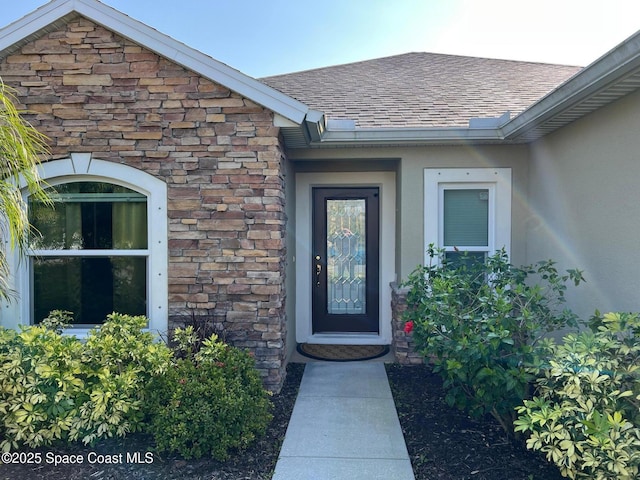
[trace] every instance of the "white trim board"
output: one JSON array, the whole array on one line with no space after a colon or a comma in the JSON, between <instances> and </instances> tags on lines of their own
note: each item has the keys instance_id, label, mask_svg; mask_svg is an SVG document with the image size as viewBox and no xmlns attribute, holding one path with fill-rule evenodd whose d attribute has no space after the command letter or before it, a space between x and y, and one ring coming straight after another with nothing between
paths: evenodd
<instances>
[{"instance_id":1,"label":"white trim board","mask_svg":"<svg viewBox=\"0 0 640 480\"><path fill-rule=\"evenodd\" d=\"M441 248L442 235L441 208L442 199L441 194L443 185L449 188L486 188L490 190L492 196L490 200L491 210L489 214L489 255L504 247L508 255L510 255L511 231L512 181L512 173L511 168L426 168L424 172L424 264L428 265L430 261L426 248L431 244Z\"/></svg>"},{"instance_id":2,"label":"white trim board","mask_svg":"<svg viewBox=\"0 0 640 480\"><path fill-rule=\"evenodd\" d=\"M39 172L42 179L52 186L63 183L79 181L103 181L123 186L141 193L147 196L148 240L148 253L150 257L147 269L147 315L149 319L149 330L160 333L166 333L168 326L168 232L167 201L167 187L164 182L141 170L122 164L91 158L91 154L73 154L68 158L44 163L40 165ZM0 325L9 328L16 328L21 324L29 324L31 320L30 305L30 277L28 269L29 262L25 259L20 259L16 251L11 251L7 257L12 274L11 287L19 293L19 298L10 303L2 302L2 309L0 315ZM85 336L89 329L75 328L67 332L80 337ZM29 196L22 181L24 199Z\"/></svg>"}]
</instances>

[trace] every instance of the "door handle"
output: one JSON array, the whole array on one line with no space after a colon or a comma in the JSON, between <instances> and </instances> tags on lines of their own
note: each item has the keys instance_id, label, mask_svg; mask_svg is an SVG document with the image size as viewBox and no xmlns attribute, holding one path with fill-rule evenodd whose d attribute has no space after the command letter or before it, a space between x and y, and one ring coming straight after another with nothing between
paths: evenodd
<instances>
[{"instance_id":1,"label":"door handle","mask_svg":"<svg viewBox=\"0 0 640 480\"><path fill-rule=\"evenodd\" d=\"M322 266L320 262L321 257L319 256L315 256L316 262L316 286L320 288L320 278L322 270Z\"/></svg>"}]
</instances>

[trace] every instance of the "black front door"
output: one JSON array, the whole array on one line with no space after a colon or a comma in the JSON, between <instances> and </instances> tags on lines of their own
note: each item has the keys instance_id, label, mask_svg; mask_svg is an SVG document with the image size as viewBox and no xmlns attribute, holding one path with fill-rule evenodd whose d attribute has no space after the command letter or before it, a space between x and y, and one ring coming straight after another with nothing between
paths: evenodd
<instances>
[{"instance_id":1,"label":"black front door","mask_svg":"<svg viewBox=\"0 0 640 480\"><path fill-rule=\"evenodd\" d=\"M340 188L313 188L312 317L313 333L379 332L379 189L375 187Z\"/></svg>"}]
</instances>

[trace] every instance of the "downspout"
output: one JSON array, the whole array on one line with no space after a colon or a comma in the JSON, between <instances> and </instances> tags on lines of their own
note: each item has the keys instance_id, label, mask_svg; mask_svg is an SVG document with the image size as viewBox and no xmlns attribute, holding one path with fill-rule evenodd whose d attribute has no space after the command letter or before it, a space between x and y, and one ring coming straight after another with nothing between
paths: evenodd
<instances>
[{"instance_id":1,"label":"downspout","mask_svg":"<svg viewBox=\"0 0 640 480\"><path fill-rule=\"evenodd\" d=\"M310 109L305 116L304 121L305 131L308 135L309 143L321 142L326 130L326 120L323 112Z\"/></svg>"}]
</instances>

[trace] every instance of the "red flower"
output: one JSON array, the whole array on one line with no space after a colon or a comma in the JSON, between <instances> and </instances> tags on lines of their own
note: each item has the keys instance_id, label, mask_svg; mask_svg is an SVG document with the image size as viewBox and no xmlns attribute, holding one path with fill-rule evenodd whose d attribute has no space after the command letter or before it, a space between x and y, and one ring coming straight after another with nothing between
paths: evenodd
<instances>
[{"instance_id":1,"label":"red flower","mask_svg":"<svg viewBox=\"0 0 640 480\"><path fill-rule=\"evenodd\" d=\"M413 321L410 321L406 322L404 327L404 331L406 334L410 334L413 330L414 326L414 322Z\"/></svg>"}]
</instances>

